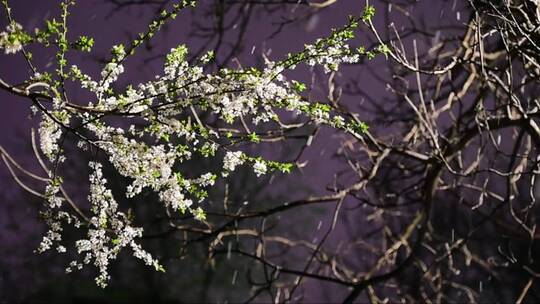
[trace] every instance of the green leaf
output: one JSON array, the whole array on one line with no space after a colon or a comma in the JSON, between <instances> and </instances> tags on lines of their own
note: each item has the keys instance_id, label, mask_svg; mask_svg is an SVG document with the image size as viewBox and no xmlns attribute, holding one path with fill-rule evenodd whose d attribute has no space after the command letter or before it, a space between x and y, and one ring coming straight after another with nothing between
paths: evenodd
<instances>
[{"instance_id":1,"label":"green leaf","mask_svg":"<svg viewBox=\"0 0 540 304\"><path fill-rule=\"evenodd\" d=\"M164 273L166 273L166 271L164 267L162 265L158 264L155 266L157 272L158 271Z\"/></svg>"},{"instance_id":2,"label":"green leaf","mask_svg":"<svg viewBox=\"0 0 540 304\"><path fill-rule=\"evenodd\" d=\"M254 132L253 132L249 134L248 137L249 140L254 143L260 143L260 137Z\"/></svg>"},{"instance_id":3,"label":"green leaf","mask_svg":"<svg viewBox=\"0 0 540 304\"><path fill-rule=\"evenodd\" d=\"M80 36L74 44L74 48L80 50L84 52L90 52L94 44L94 39L90 37L84 36Z\"/></svg>"},{"instance_id":4,"label":"green leaf","mask_svg":"<svg viewBox=\"0 0 540 304\"><path fill-rule=\"evenodd\" d=\"M390 48L385 44L382 44L378 46L377 50L386 57L387 60L388 58L388 56L390 52Z\"/></svg>"},{"instance_id":5,"label":"green leaf","mask_svg":"<svg viewBox=\"0 0 540 304\"><path fill-rule=\"evenodd\" d=\"M304 83L293 80L292 82L294 87L294 90L300 93L306 90L306 85Z\"/></svg>"},{"instance_id":6,"label":"green leaf","mask_svg":"<svg viewBox=\"0 0 540 304\"><path fill-rule=\"evenodd\" d=\"M363 12L362 18L363 22L368 23L370 22L375 14L375 7L371 5L367 5Z\"/></svg>"}]
</instances>

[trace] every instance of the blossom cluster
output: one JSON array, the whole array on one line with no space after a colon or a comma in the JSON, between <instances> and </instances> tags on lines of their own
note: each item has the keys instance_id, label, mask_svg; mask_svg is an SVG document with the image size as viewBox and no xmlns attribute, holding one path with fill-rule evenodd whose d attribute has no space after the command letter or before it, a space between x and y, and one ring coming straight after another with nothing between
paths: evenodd
<instances>
[{"instance_id":1,"label":"blossom cluster","mask_svg":"<svg viewBox=\"0 0 540 304\"><path fill-rule=\"evenodd\" d=\"M101 163L90 162L92 172L90 176L90 194L88 198L92 205L91 210L93 214L89 221L89 226L87 234L87 238L78 240L75 245L78 253L84 253L84 258L82 262L73 261L65 272L71 272L74 268L81 269L83 264L88 264L92 262L99 270L99 274L96 278L97 285L105 288L110 277L108 273L108 268L110 261L116 259L121 249L128 246L133 250L135 257L141 259L146 264L152 266L157 270L163 269L159 262L155 259L138 244L135 239L142 236L142 228L131 226L129 219L124 213L118 210L118 204L115 200L111 192L106 186L106 180L103 176Z\"/></svg>"},{"instance_id":2,"label":"blossom cluster","mask_svg":"<svg viewBox=\"0 0 540 304\"><path fill-rule=\"evenodd\" d=\"M4 54L14 54L22 50L23 45L29 37L22 31L22 26L18 23L12 22L7 26L5 31L0 32L0 49L4 49Z\"/></svg>"},{"instance_id":3,"label":"blossom cluster","mask_svg":"<svg viewBox=\"0 0 540 304\"><path fill-rule=\"evenodd\" d=\"M59 87L53 86L53 106L51 110L42 109L39 133L41 151L55 165L63 160L61 145L63 132L75 130L70 125L77 121L77 133L81 139L78 146L84 150L90 147L98 149L117 173L129 179L130 183L125 190L125 197L130 200L146 189L157 193L161 204L169 211L189 214L199 221L206 221L205 205L209 189L214 186L218 177L226 178L240 166L249 167L257 178L275 171L290 172L295 164L268 160L241 150L238 143L249 142L256 144L264 140L264 133L255 131L282 125L283 113L291 113L305 123L322 124L360 137L367 126L340 115L330 104L314 102L305 96L306 85L286 78L284 72L302 63L312 66L321 66L325 72L336 71L340 65L359 62L362 53L349 48L348 41L354 37L353 31L358 21L351 19L350 24L342 29L333 31L330 37L317 40L314 45L306 45L302 51L281 61L273 61L265 57L264 68L223 68L211 74L203 68L213 59L213 52L207 53L193 63L188 62L188 47L181 45L172 49L166 57L162 74L151 81L129 86L123 91L113 90L113 85L124 72L124 61L141 42L137 39L127 51L122 44L112 47L112 59L104 66L97 81L74 65L64 73L65 61L57 71L62 79L70 78L95 96L87 105L70 106L63 98ZM135 227L120 207L107 185L99 159L90 163L90 217L72 215L63 211L66 206L61 187L62 179L49 171L50 182L45 191L47 210L44 215L50 228L37 251L41 252L54 248L60 253L67 250L62 241L63 224L71 224L85 228L86 237L75 242L75 249L82 258L71 263L66 271L70 272L91 263L100 271L95 282L104 288L109 280L108 267L123 248L130 248L134 256L158 270L164 269L136 240L143 235L143 227ZM217 158L222 164L220 169L196 174L179 170L181 164L193 160L195 156L207 158ZM66 26L51 21L47 30L36 34L43 42L52 32L65 38L60 29ZM86 52L90 49L93 39L86 37L77 41ZM116 116L126 128L114 127L104 116ZM12 24L0 38L21 32L21 28ZM148 36L162 23L162 19L151 27ZM64 60L65 48L61 48L58 58ZM210 123L199 117L210 117L218 123ZM43 73L39 80L50 82ZM7 50L7 39L0 46ZM15 44L11 44L9 52L13 52ZM163 17L175 15L164 12Z\"/></svg>"},{"instance_id":4,"label":"blossom cluster","mask_svg":"<svg viewBox=\"0 0 540 304\"><path fill-rule=\"evenodd\" d=\"M40 145L41 151L50 159L48 160L54 161L54 159L60 150L58 142L62 135L62 131L60 125L54 122L53 119L46 115L43 115L42 120L40 124L39 131Z\"/></svg>"}]
</instances>

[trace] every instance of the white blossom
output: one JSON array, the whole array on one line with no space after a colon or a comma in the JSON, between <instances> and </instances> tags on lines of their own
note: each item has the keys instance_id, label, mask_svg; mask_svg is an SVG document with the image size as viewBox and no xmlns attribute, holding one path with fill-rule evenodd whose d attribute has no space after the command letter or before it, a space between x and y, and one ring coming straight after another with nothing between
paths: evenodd
<instances>
[{"instance_id":1,"label":"white blossom","mask_svg":"<svg viewBox=\"0 0 540 304\"><path fill-rule=\"evenodd\" d=\"M17 33L18 33L22 30L22 26L18 23L12 22L6 27L6 31L0 32L0 48L3 48L5 54L14 54L22 50L22 41L17 37Z\"/></svg>"},{"instance_id":2,"label":"white blossom","mask_svg":"<svg viewBox=\"0 0 540 304\"><path fill-rule=\"evenodd\" d=\"M115 62L109 62L104 68L101 73L102 79L100 86L98 89L98 91L102 92L108 89L112 83L114 83L118 78L118 76L124 72L124 66Z\"/></svg>"},{"instance_id":3,"label":"white blossom","mask_svg":"<svg viewBox=\"0 0 540 304\"><path fill-rule=\"evenodd\" d=\"M254 172L255 172L257 176L259 176L263 175L267 173L267 167L265 163L259 160L257 160L253 166Z\"/></svg>"},{"instance_id":4,"label":"white blossom","mask_svg":"<svg viewBox=\"0 0 540 304\"><path fill-rule=\"evenodd\" d=\"M61 127L48 116L44 114L40 125L38 133L39 133L40 145L41 150L50 161L54 161L56 155L59 151L59 147L58 142L62 135Z\"/></svg>"},{"instance_id":5,"label":"white blossom","mask_svg":"<svg viewBox=\"0 0 540 304\"><path fill-rule=\"evenodd\" d=\"M202 175L197 179L194 182L204 187L209 186L213 186L215 182L215 175L211 173L206 173Z\"/></svg>"},{"instance_id":6,"label":"white blossom","mask_svg":"<svg viewBox=\"0 0 540 304\"><path fill-rule=\"evenodd\" d=\"M166 207L169 207L176 211L179 210L184 210L190 208L193 203L191 199L186 198L182 186L178 182L176 178L170 178L165 190L159 193L160 200L164 202Z\"/></svg>"},{"instance_id":7,"label":"white blossom","mask_svg":"<svg viewBox=\"0 0 540 304\"><path fill-rule=\"evenodd\" d=\"M236 167L244 163L244 161L242 158L243 152L239 151L234 152L228 151L225 156L223 160L223 165L224 173L226 173L234 171Z\"/></svg>"},{"instance_id":8,"label":"white blossom","mask_svg":"<svg viewBox=\"0 0 540 304\"><path fill-rule=\"evenodd\" d=\"M79 253L87 253L82 263L87 264L93 261L94 266L98 268L99 274L96 278L96 283L102 288L106 287L109 279L108 268L111 260L116 259L118 254L122 248L128 246L132 248L134 256L143 260L146 264L150 264L156 267L156 269L160 267L157 261L139 245L134 240L142 236L143 228L131 227L126 215L118 210L118 205L111 192L106 186L106 180L103 176L100 163L89 163L92 170L90 178L91 185L89 199L92 205L92 211L94 215L90 220L92 228L88 229L87 238L76 241L75 246ZM78 264L72 262L66 271L71 272L73 266Z\"/></svg>"},{"instance_id":9,"label":"white blossom","mask_svg":"<svg viewBox=\"0 0 540 304\"><path fill-rule=\"evenodd\" d=\"M58 182L52 181L47 184L44 195L46 200L49 204L49 208L53 209L61 207L64 200L64 199L58 196L58 195L60 191L60 186Z\"/></svg>"}]
</instances>

